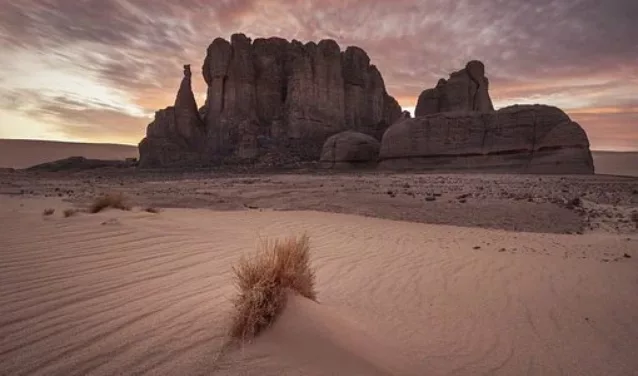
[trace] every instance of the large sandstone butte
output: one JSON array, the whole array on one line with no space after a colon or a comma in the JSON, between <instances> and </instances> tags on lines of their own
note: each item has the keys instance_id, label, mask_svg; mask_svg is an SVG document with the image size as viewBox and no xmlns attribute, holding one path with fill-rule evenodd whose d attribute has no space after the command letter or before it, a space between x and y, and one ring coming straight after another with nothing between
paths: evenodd
<instances>
[{"instance_id":1,"label":"large sandstone butte","mask_svg":"<svg viewBox=\"0 0 638 376\"><path fill-rule=\"evenodd\" d=\"M350 46L343 52L334 40L305 43L275 38L251 40L242 34L233 34L230 42L220 38L215 39L209 47L202 68L203 77L208 87L206 103L199 111L191 88L190 66L185 66L184 75L174 105L157 112L154 121L148 126L146 136L139 144L141 167L160 167L193 166L232 162L274 160L285 162L319 159L324 141L331 135L348 130L360 132L380 139L385 130L401 116L401 109L396 100L387 94L382 76L362 49Z\"/></svg>"},{"instance_id":2,"label":"large sandstone butte","mask_svg":"<svg viewBox=\"0 0 638 376\"><path fill-rule=\"evenodd\" d=\"M555 107L543 105L514 105L494 111L488 91L488 81L483 63L475 60L468 63L465 68L452 74L448 80L440 80L436 88L423 91L419 98L413 119L400 119L385 132L382 139L379 157L380 167L394 169L447 170L474 170L531 173L590 174L595 172L588 137L580 125L573 121L561 110Z\"/></svg>"},{"instance_id":3,"label":"large sandstone butte","mask_svg":"<svg viewBox=\"0 0 638 376\"><path fill-rule=\"evenodd\" d=\"M593 161L587 136L583 129L558 108L544 105L515 105L491 112L461 111L434 114L401 121L389 128L383 136L379 158L381 167L392 169L448 170L481 170L528 173L590 174L594 172Z\"/></svg>"}]
</instances>

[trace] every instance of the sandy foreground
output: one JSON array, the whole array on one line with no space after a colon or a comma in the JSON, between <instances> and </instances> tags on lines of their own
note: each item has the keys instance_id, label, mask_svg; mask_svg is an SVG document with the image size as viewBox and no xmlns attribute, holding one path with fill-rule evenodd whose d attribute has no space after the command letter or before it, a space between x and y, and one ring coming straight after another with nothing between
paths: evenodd
<instances>
[{"instance_id":1,"label":"sandy foreground","mask_svg":"<svg viewBox=\"0 0 638 376\"><path fill-rule=\"evenodd\" d=\"M81 204L55 197L0 194L0 375L335 375L632 375L638 368L638 234L594 231L582 235L506 231L497 229L406 222L344 214L260 209L221 211L173 207L152 215L137 208L129 212L113 210L64 218L61 211ZM253 253L259 240L302 234L309 233L318 283L319 304L294 297L276 324L253 343L223 351L232 308L230 300L234 295L230 269L243 253ZM51 217L41 214L45 208L57 209Z\"/></svg>"}]
</instances>

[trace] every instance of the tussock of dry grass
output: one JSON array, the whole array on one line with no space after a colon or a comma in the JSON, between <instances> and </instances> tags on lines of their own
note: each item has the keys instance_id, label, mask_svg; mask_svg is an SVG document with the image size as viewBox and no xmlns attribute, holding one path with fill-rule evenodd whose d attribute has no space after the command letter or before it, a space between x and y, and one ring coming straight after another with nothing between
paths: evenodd
<instances>
[{"instance_id":1,"label":"tussock of dry grass","mask_svg":"<svg viewBox=\"0 0 638 376\"><path fill-rule=\"evenodd\" d=\"M43 213L44 216L49 216L54 214L55 210L56 209L50 208L48 208L44 210Z\"/></svg>"},{"instance_id":2,"label":"tussock of dry grass","mask_svg":"<svg viewBox=\"0 0 638 376\"><path fill-rule=\"evenodd\" d=\"M126 202L124 195L120 193L115 194L108 194L95 198L89 209L89 213L97 213L107 208L111 208L123 210L130 210L131 208Z\"/></svg>"},{"instance_id":3,"label":"tussock of dry grass","mask_svg":"<svg viewBox=\"0 0 638 376\"><path fill-rule=\"evenodd\" d=\"M65 209L63 212L64 217L67 218L76 215L78 212L78 210L74 209Z\"/></svg>"},{"instance_id":4,"label":"tussock of dry grass","mask_svg":"<svg viewBox=\"0 0 638 376\"><path fill-rule=\"evenodd\" d=\"M314 286L315 280L315 273L310 267L309 252L309 238L306 234L298 238L293 237L280 241L276 241L262 244L262 249L254 256L250 258L243 257L233 269L235 280L239 295L234 299L235 315L233 319L230 335L234 338L243 340L252 339L274 322L285 306L287 293L292 292L313 300L317 299Z\"/></svg>"}]
</instances>

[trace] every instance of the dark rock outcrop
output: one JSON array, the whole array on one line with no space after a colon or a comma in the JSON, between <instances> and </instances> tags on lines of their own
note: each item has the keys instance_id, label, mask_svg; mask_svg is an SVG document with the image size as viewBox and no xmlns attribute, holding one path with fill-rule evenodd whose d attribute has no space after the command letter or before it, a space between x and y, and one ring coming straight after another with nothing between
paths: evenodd
<instances>
[{"instance_id":1,"label":"dark rock outcrop","mask_svg":"<svg viewBox=\"0 0 638 376\"><path fill-rule=\"evenodd\" d=\"M488 92L489 86L489 82L485 74L485 67L482 62L475 60L467 63L465 68L451 74L449 80L440 79L435 88L424 90L420 95L418 99L415 111L415 117L425 116L430 114L453 111L473 111L486 112L495 110Z\"/></svg>"},{"instance_id":2,"label":"dark rock outcrop","mask_svg":"<svg viewBox=\"0 0 638 376\"><path fill-rule=\"evenodd\" d=\"M595 172L587 136L583 129L558 108L544 105L516 105L489 112L460 111L439 113L400 121L389 128L383 136L379 158L381 167L394 169L479 170L498 170L506 172L547 173L576 173L589 174Z\"/></svg>"},{"instance_id":3,"label":"dark rock outcrop","mask_svg":"<svg viewBox=\"0 0 638 376\"><path fill-rule=\"evenodd\" d=\"M328 138L324 144L322 150L320 162L322 167L330 168L339 167L359 167L365 165L372 165L376 164L380 148L380 143L373 137L369 135L352 131L346 131L334 135Z\"/></svg>"},{"instance_id":4,"label":"dark rock outcrop","mask_svg":"<svg viewBox=\"0 0 638 376\"><path fill-rule=\"evenodd\" d=\"M495 111L488 90L489 83L485 73L485 66L478 60L468 62L465 68L451 74L449 80L441 79L435 88L423 91L418 100L414 119L404 118L392 125L383 136L379 159L381 167L395 169L448 170L473 170L536 173L576 173L589 174L594 172L593 161L586 132L558 108L544 105L515 105Z\"/></svg>"},{"instance_id":5,"label":"dark rock outcrop","mask_svg":"<svg viewBox=\"0 0 638 376\"><path fill-rule=\"evenodd\" d=\"M349 47L343 52L333 40L305 43L275 38L251 40L242 34L234 34L229 42L221 38L215 39L208 48L201 72L208 87L206 104L198 111L191 88L190 70L186 69L174 106L158 111L153 122L148 126L146 138L139 144L141 167L182 165L187 166L211 164L230 161L255 161L266 155L276 154L292 160L318 160L322 146L328 136L347 130L354 130L380 139L386 129L401 116L401 108L395 99L388 95L381 75L364 51L356 47Z\"/></svg>"},{"instance_id":6,"label":"dark rock outcrop","mask_svg":"<svg viewBox=\"0 0 638 376\"><path fill-rule=\"evenodd\" d=\"M202 121L192 90L190 65L184 65L184 75L177 94L174 105L156 112L154 121L148 125L145 138L138 145L140 156L139 165L143 167L160 167L201 164L201 160L205 152L205 138L206 130Z\"/></svg>"},{"instance_id":7,"label":"dark rock outcrop","mask_svg":"<svg viewBox=\"0 0 638 376\"><path fill-rule=\"evenodd\" d=\"M128 168L135 167L138 161L134 158L126 158L126 160L112 160L90 159L80 156L73 156L67 158L35 165L26 169L27 171L50 172L73 171L91 170L95 169L110 168Z\"/></svg>"},{"instance_id":8,"label":"dark rock outcrop","mask_svg":"<svg viewBox=\"0 0 638 376\"><path fill-rule=\"evenodd\" d=\"M203 134L204 128L204 124L200 117L196 101L192 90L190 65L184 65L184 75L177 94L174 107L175 117L175 131L184 141L190 148L197 148Z\"/></svg>"}]
</instances>

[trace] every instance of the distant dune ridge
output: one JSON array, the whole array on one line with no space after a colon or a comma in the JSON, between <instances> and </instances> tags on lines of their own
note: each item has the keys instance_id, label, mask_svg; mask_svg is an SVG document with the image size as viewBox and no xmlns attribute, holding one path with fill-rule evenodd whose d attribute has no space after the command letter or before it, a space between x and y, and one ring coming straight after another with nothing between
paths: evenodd
<instances>
[{"instance_id":1,"label":"distant dune ridge","mask_svg":"<svg viewBox=\"0 0 638 376\"><path fill-rule=\"evenodd\" d=\"M634 152L623 152L601 151L592 151L595 168L595 173L602 174L632 176L638 176L638 151Z\"/></svg>"},{"instance_id":2,"label":"distant dune ridge","mask_svg":"<svg viewBox=\"0 0 638 376\"><path fill-rule=\"evenodd\" d=\"M112 160L123 160L127 158L138 158L138 152L137 147L133 146L118 144L91 143L68 142L37 140L0 139L0 168L17 168L15 169L27 168L41 163L50 162L75 156L79 156L91 159Z\"/></svg>"}]
</instances>

